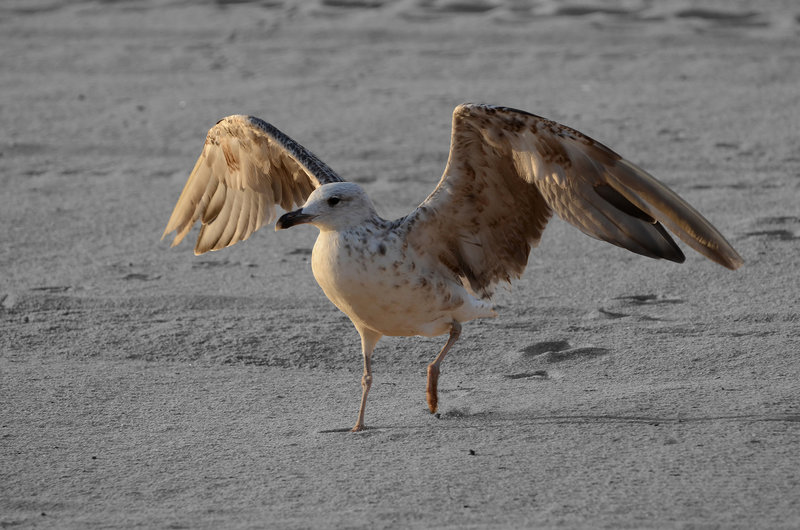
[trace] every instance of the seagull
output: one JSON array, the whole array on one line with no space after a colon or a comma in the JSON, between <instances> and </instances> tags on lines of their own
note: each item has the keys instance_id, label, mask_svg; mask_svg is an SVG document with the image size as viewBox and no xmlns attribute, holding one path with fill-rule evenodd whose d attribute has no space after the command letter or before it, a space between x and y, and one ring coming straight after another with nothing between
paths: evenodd
<instances>
[{"instance_id":1,"label":"seagull","mask_svg":"<svg viewBox=\"0 0 800 530\"><path fill-rule=\"evenodd\" d=\"M427 404L431 413L438 411L438 382L442 360L460 336L463 322L496 316L491 300L495 286L522 276L532 247L536 247L547 224L554 213L588 235L651 258L682 262L686 257L666 229L704 256L735 271L744 261L721 234L703 216L668 187L609 148L572 128L521 110L481 104L461 104L453 110L450 155L438 186L413 212L394 221L381 218L365 191L355 183L347 182L312 153L272 125L254 116L236 115L223 118L208 132L203 150L179 198L161 239L175 231L172 247L181 242L198 220L201 224L194 251L196 255L219 250L249 238L256 230L275 219L277 205L287 212L277 220L275 231L309 223L320 230L310 259L314 278L332 303L349 317L360 336L363 360L362 393L354 432L363 430L367 397L372 383L371 355L381 336L449 336L443 348L427 367Z\"/></svg>"}]
</instances>

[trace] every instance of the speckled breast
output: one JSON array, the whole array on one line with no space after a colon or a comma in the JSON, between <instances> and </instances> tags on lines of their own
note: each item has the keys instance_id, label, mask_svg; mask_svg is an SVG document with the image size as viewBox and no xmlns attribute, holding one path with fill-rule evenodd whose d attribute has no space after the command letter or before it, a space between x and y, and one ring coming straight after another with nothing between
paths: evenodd
<instances>
[{"instance_id":1,"label":"speckled breast","mask_svg":"<svg viewBox=\"0 0 800 530\"><path fill-rule=\"evenodd\" d=\"M354 231L341 233L321 231L312 255L312 269L316 279L328 298L358 326L366 327L387 335L401 336L416 335L436 336L448 332L455 313L465 304L465 292L461 286L426 270L420 258L397 236L390 234L369 234Z\"/></svg>"}]
</instances>

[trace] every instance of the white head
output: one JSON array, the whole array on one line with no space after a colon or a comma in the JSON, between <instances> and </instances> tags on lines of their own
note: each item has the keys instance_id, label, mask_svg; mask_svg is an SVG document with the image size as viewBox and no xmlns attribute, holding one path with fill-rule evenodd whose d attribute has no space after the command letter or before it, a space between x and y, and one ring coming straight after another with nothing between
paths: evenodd
<instances>
[{"instance_id":1,"label":"white head","mask_svg":"<svg viewBox=\"0 0 800 530\"><path fill-rule=\"evenodd\" d=\"M358 184L347 182L338 182L323 185L312 192L303 206L299 209L285 214L279 218L275 226L276 230L285 229L299 224L310 223L316 226L322 231L332 230L339 231L358 225L371 218L377 216L374 206L364 190Z\"/></svg>"}]
</instances>

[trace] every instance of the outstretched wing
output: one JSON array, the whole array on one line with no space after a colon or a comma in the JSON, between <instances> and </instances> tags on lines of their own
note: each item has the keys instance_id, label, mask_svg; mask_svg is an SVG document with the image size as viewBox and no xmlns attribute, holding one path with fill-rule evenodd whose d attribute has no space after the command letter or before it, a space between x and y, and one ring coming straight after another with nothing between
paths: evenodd
<instances>
[{"instance_id":1,"label":"outstretched wing","mask_svg":"<svg viewBox=\"0 0 800 530\"><path fill-rule=\"evenodd\" d=\"M418 251L434 256L477 293L487 297L498 280L507 281L523 273L531 246L535 246L553 212L589 235L646 256L682 262L685 256L667 232L665 226L693 248L710 259L734 270L742 264L742 259L718 231L698 212L671 190L644 171L601 144L573 129L531 114L510 108L465 104L454 110L450 155L443 177L435 190L408 218L409 226L408 241Z\"/></svg>"},{"instance_id":2,"label":"outstretched wing","mask_svg":"<svg viewBox=\"0 0 800 530\"><path fill-rule=\"evenodd\" d=\"M208 133L203 150L178 200L161 239L174 230L173 247L181 242L198 219L202 224L194 251L198 255L209 251L218 250L246 239L261 226L274 220L276 204L286 211L303 204L310 193L322 184L343 181L338 175L310 152L267 122L251 116L235 115L220 120Z\"/></svg>"}]
</instances>

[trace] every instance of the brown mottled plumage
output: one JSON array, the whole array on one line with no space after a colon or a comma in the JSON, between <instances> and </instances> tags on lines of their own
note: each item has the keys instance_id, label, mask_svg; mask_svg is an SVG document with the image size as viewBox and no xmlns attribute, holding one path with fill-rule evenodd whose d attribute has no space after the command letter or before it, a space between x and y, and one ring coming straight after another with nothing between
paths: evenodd
<instances>
[{"instance_id":1,"label":"brown mottled plumage","mask_svg":"<svg viewBox=\"0 0 800 530\"><path fill-rule=\"evenodd\" d=\"M177 232L172 245L179 243L199 219L202 225L195 249L197 254L226 247L244 239L273 218L275 204L286 210L303 203L302 207L279 218L275 229L311 222L321 230L311 257L314 276L330 300L349 317L361 336L364 365L361 406L354 432L363 429L366 398L372 381L371 354L382 335L450 335L447 343L428 369L427 404L436 412L439 364L460 334L462 322L495 315L489 300L496 284L522 275L532 246L536 246L553 212L589 235L646 256L682 262L685 257L664 226L704 256L733 270L743 264L740 256L707 220L665 185L603 145L570 128L523 111L502 107L466 104L454 109L450 157L438 186L418 208L405 217L391 222L380 218L361 187L344 181L311 153L272 126L256 118L241 116L225 118L209 131L204 148L163 233Z\"/></svg>"}]
</instances>

